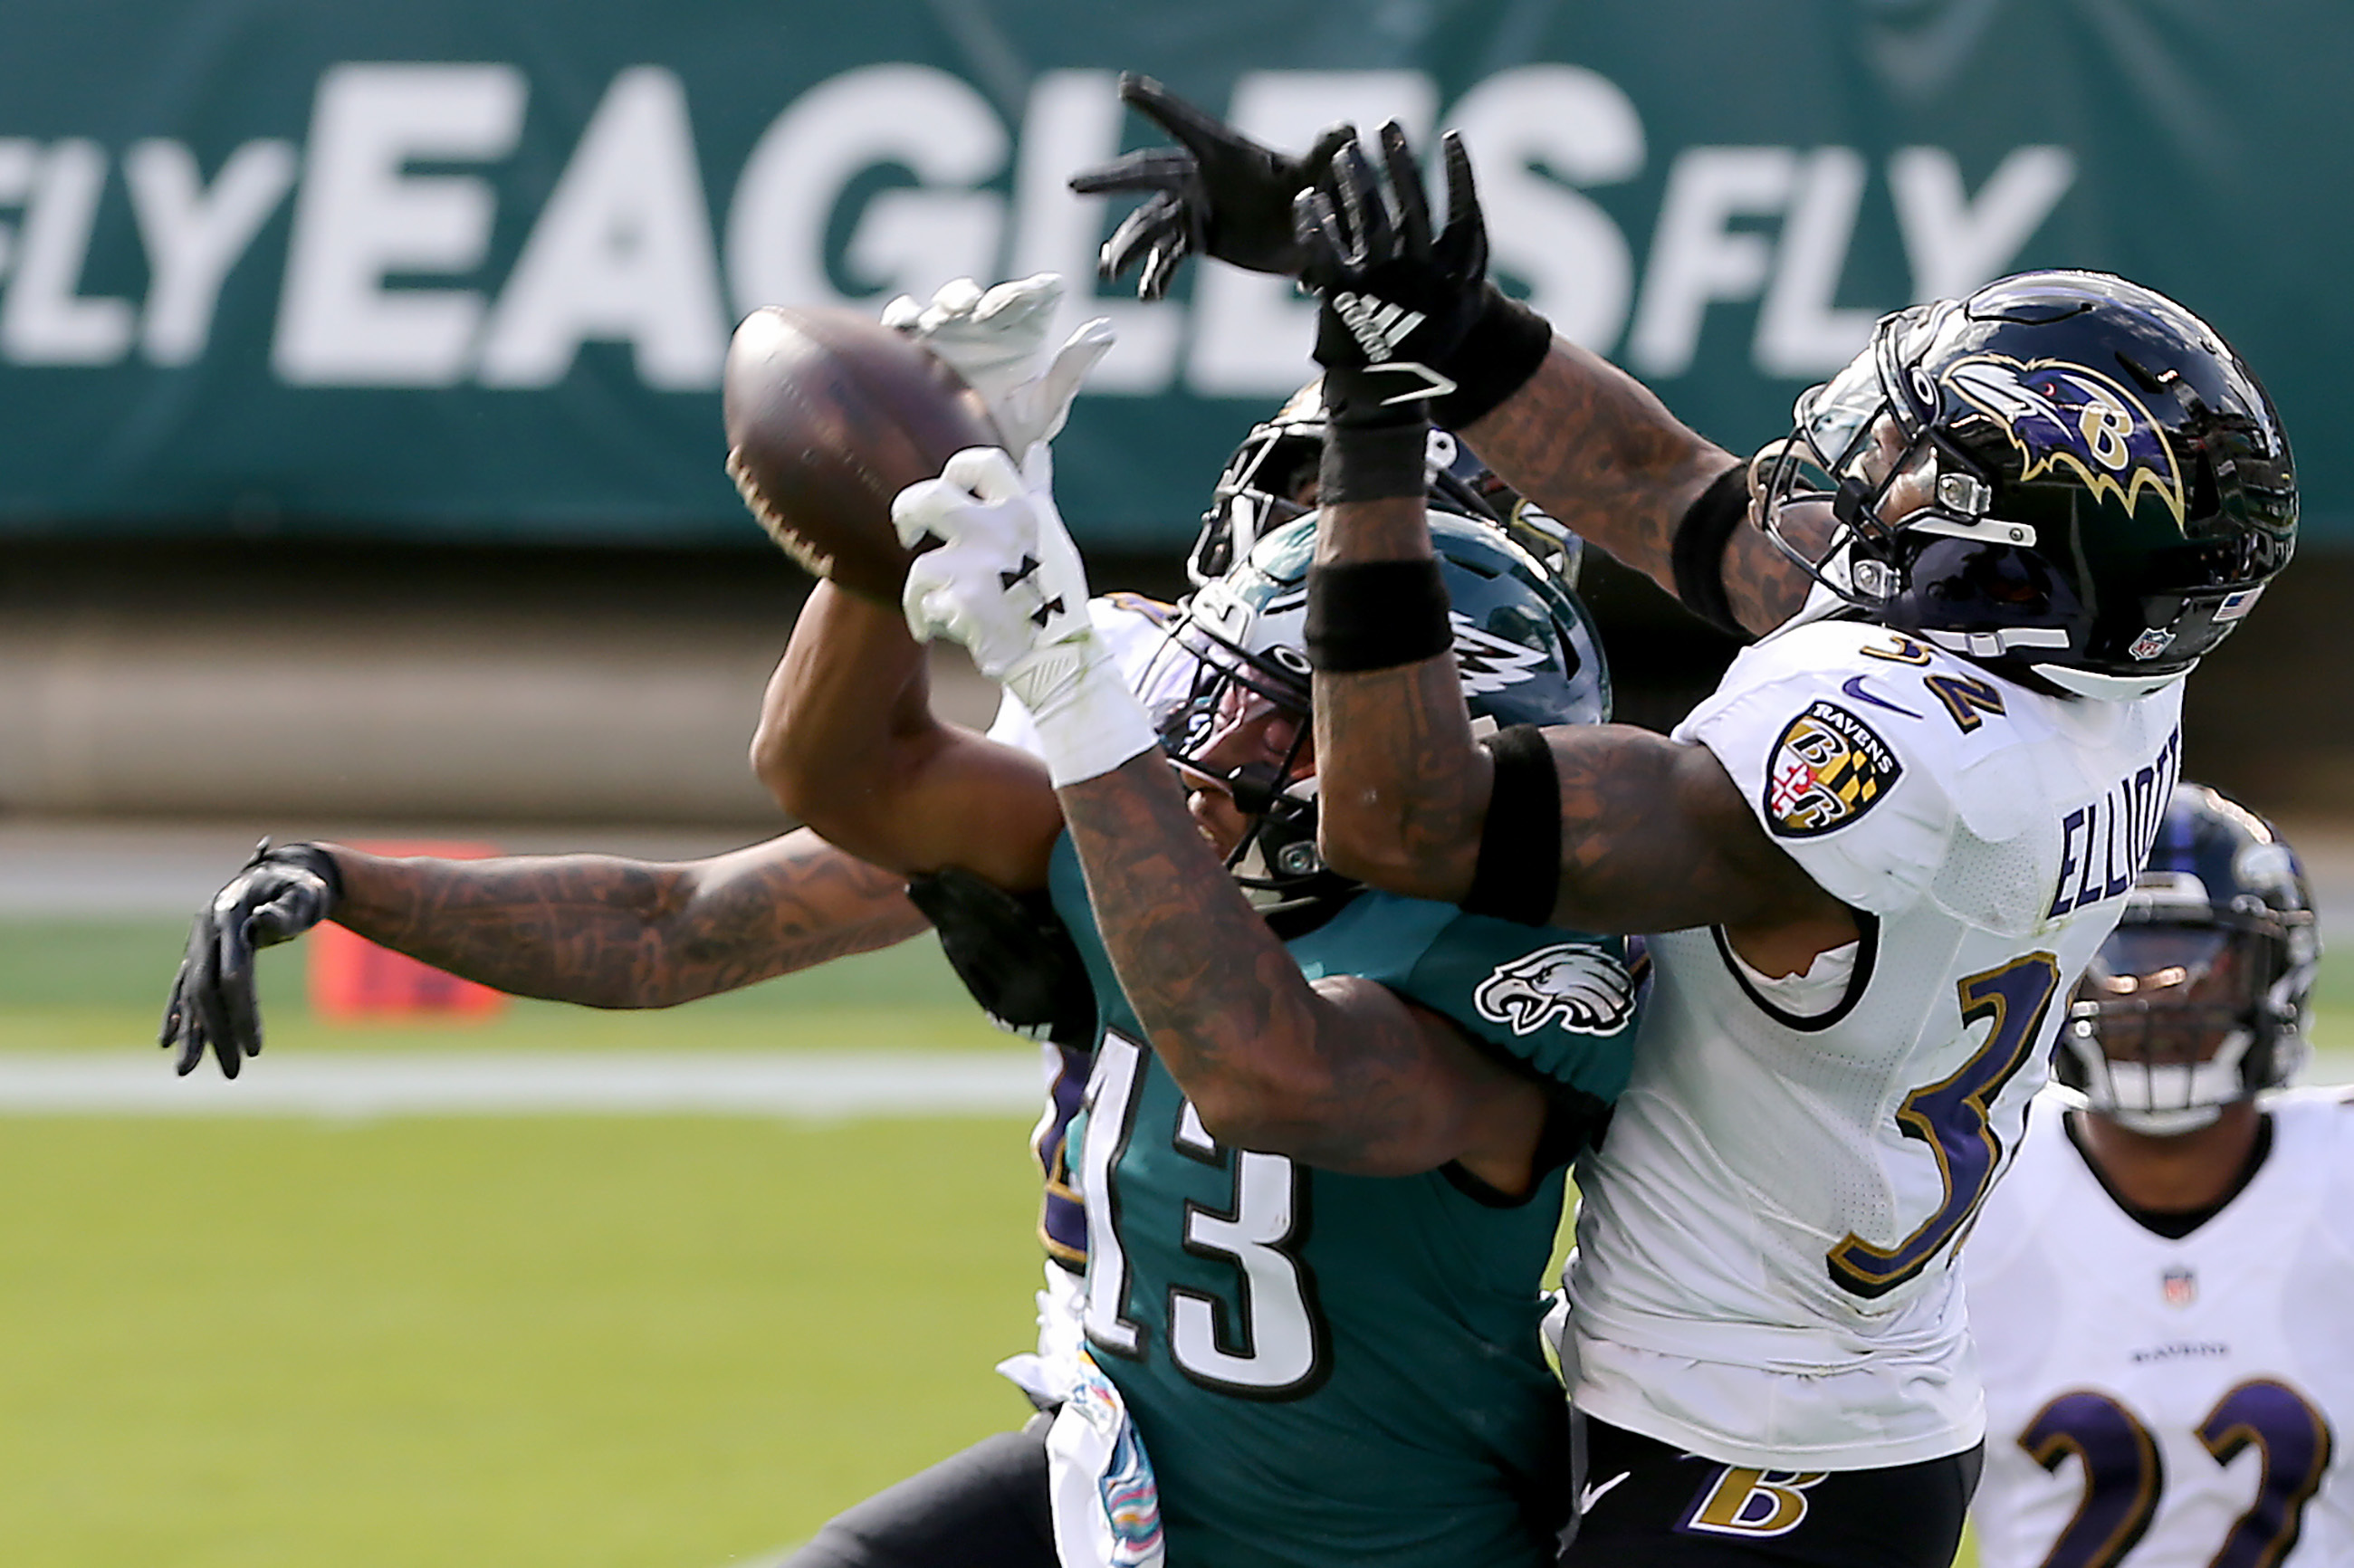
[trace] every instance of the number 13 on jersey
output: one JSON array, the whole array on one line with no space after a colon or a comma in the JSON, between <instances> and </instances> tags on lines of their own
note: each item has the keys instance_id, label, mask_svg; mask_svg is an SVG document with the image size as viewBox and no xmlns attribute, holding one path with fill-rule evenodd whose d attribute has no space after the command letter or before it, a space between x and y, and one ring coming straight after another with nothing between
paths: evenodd
<instances>
[{"instance_id":1,"label":"number 13 on jersey","mask_svg":"<svg viewBox=\"0 0 2354 1568\"><path fill-rule=\"evenodd\" d=\"M1305 1174L1283 1155L1223 1149L1209 1137L1188 1102L1167 1132L1174 1150L1232 1174L1230 1192L1220 1205L1186 1200L1177 1243L1186 1255L1218 1261L1235 1271L1231 1298L1172 1284L1167 1288L1169 1357L1188 1380L1250 1399L1288 1399L1309 1392L1323 1380L1329 1335L1317 1306L1313 1274L1297 1253L1307 1225ZM1087 1336L1099 1349L1129 1358L1147 1355L1147 1327L1126 1315L1133 1268L1129 1242L1164 1251L1168 1237L1133 1237L1134 1218L1124 1213L1117 1170L1133 1138L1159 1135L1137 1125L1148 1066L1142 1048L1117 1033L1106 1033L1089 1087L1080 1173L1089 1241L1085 1313Z\"/></svg>"}]
</instances>

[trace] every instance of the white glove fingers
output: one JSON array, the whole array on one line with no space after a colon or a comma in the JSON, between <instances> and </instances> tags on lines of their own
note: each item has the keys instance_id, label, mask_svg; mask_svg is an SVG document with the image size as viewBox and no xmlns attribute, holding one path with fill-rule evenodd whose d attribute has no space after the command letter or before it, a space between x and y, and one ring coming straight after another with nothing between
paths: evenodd
<instances>
[{"instance_id":1,"label":"white glove fingers","mask_svg":"<svg viewBox=\"0 0 2354 1568\"><path fill-rule=\"evenodd\" d=\"M1033 414L1039 424L1033 440L1049 440L1062 430L1083 380L1113 345L1116 335L1108 319L1097 317L1081 324L1063 344L1036 385Z\"/></svg>"},{"instance_id":2,"label":"white glove fingers","mask_svg":"<svg viewBox=\"0 0 2354 1568\"><path fill-rule=\"evenodd\" d=\"M1002 503L1023 497L1027 490L1010 453L997 447L974 447L961 450L949 458L940 476L945 482L961 486L969 494L986 502Z\"/></svg>"},{"instance_id":3,"label":"white glove fingers","mask_svg":"<svg viewBox=\"0 0 2354 1568\"><path fill-rule=\"evenodd\" d=\"M1034 318L1050 318L1061 302L1064 283L1058 274L1042 271L1025 278L999 283L981 295L972 313L974 321L1003 330L1026 323Z\"/></svg>"},{"instance_id":4,"label":"white glove fingers","mask_svg":"<svg viewBox=\"0 0 2354 1568\"><path fill-rule=\"evenodd\" d=\"M927 535L945 540L953 536L950 517L972 502L969 492L944 478L933 478L911 484L894 498L891 514L895 530L903 546L912 549Z\"/></svg>"},{"instance_id":5,"label":"white glove fingers","mask_svg":"<svg viewBox=\"0 0 2354 1568\"><path fill-rule=\"evenodd\" d=\"M983 298L983 292L975 281L969 277L960 277L942 284L935 293L926 313L935 324L959 318L969 317Z\"/></svg>"}]
</instances>

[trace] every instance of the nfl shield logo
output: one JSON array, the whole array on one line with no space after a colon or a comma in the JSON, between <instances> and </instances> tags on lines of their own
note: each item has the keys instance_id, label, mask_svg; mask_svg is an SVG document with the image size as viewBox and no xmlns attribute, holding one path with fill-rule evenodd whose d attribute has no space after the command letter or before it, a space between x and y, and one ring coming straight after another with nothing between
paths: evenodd
<instances>
[{"instance_id":1,"label":"nfl shield logo","mask_svg":"<svg viewBox=\"0 0 2354 1568\"><path fill-rule=\"evenodd\" d=\"M2197 1293L2195 1275L2189 1268L2178 1266L2165 1269L2161 1278L2162 1296L2167 1305L2179 1308L2190 1307L2195 1300Z\"/></svg>"},{"instance_id":2,"label":"nfl shield logo","mask_svg":"<svg viewBox=\"0 0 2354 1568\"><path fill-rule=\"evenodd\" d=\"M2158 657L2175 639L2171 631L2160 629L2147 629L2128 649L2129 655L2137 660L2147 660Z\"/></svg>"}]
</instances>

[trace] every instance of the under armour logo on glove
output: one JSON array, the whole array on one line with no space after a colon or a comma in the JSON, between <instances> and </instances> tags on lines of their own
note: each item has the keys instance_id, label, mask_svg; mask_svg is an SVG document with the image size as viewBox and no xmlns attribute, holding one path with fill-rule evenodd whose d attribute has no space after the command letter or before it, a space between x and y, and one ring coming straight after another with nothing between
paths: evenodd
<instances>
[{"instance_id":1,"label":"under armour logo on glove","mask_svg":"<svg viewBox=\"0 0 2354 1568\"><path fill-rule=\"evenodd\" d=\"M1042 446L1028 473L1016 469L1007 453L996 449L971 448L952 456L939 478L911 486L894 501L893 520L902 540L910 544L928 534L943 540L943 547L916 557L902 600L912 631L920 640L944 636L965 645L984 674L1001 682L1014 662L1041 647L1089 631L1083 568L1053 506Z\"/></svg>"},{"instance_id":2,"label":"under armour logo on glove","mask_svg":"<svg viewBox=\"0 0 2354 1568\"><path fill-rule=\"evenodd\" d=\"M1002 588L1010 590L1032 577L1040 567L1040 562L1033 556L1025 554L1016 568L1000 574L1000 584ZM1065 599L1058 595L1044 600L1031 616L1032 621L1042 628L1051 617L1061 612L1065 606Z\"/></svg>"}]
</instances>

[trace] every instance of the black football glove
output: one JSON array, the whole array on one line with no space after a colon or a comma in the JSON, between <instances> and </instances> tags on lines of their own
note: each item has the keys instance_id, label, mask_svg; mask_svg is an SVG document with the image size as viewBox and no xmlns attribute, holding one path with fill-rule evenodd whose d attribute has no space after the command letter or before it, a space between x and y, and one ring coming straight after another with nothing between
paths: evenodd
<instances>
[{"instance_id":1,"label":"black football glove","mask_svg":"<svg viewBox=\"0 0 2354 1568\"><path fill-rule=\"evenodd\" d=\"M1447 200L1447 223L1435 231L1418 166L1401 127L1394 120L1381 127L1377 154L1369 158L1361 141L1338 150L1316 188L1295 198L1295 228L1302 252L1301 281L1322 299L1314 356L1325 368L1326 403L1338 423L1377 421L1427 399L1438 422L1455 429L1490 410L1532 374L1552 343L1542 317L1506 297L1488 278L1489 245L1467 152L1458 134L1449 132L1441 142Z\"/></svg>"},{"instance_id":2,"label":"black football glove","mask_svg":"<svg viewBox=\"0 0 2354 1568\"><path fill-rule=\"evenodd\" d=\"M1292 219L1293 199L1313 185L1339 148L1355 138L1352 126L1329 126L1305 155L1296 158L1263 146L1177 97L1150 77L1122 73L1120 98L1162 127L1181 146L1141 150L1070 176L1069 188L1079 194L1150 193L1149 198L1124 219L1100 251L1098 274L1114 279L1142 260L1137 295L1146 301L1162 299L1186 256L1199 253L1248 270L1297 277L1302 259Z\"/></svg>"},{"instance_id":3,"label":"black football glove","mask_svg":"<svg viewBox=\"0 0 2354 1568\"><path fill-rule=\"evenodd\" d=\"M273 849L264 838L249 862L198 913L164 1015L159 1045L177 1049L176 1072L184 1076L199 1065L209 1044L225 1077L235 1078L245 1058L260 1053L263 1030L253 980L256 950L291 939L327 918L342 889L333 858L315 845L299 842Z\"/></svg>"},{"instance_id":4,"label":"black football glove","mask_svg":"<svg viewBox=\"0 0 2354 1568\"><path fill-rule=\"evenodd\" d=\"M1097 1022L1097 1002L1084 960L1073 938L1043 894L1017 896L959 867L945 867L937 873L910 878L907 896L932 923L947 959L971 995L999 1027L1031 1039L1084 1049L1094 1042Z\"/></svg>"},{"instance_id":5,"label":"black football glove","mask_svg":"<svg viewBox=\"0 0 2354 1568\"><path fill-rule=\"evenodd\" d=\"M1375 159L1356 141L1339 150L1324 179L1295 201L1296 233L1305 257L1301 281L1321 299L1314 355L1326 370L1327 402L1336 414L1361 405L1399 406L1442 395L1457 385L1447 370L1485 302L1489 248L1466 152L1452 132L1442 140L1449 207L1446 226L1435 233L1420 173L1402 128L1394 121L1382 126Z\"/></svg>"}]
</instances>

